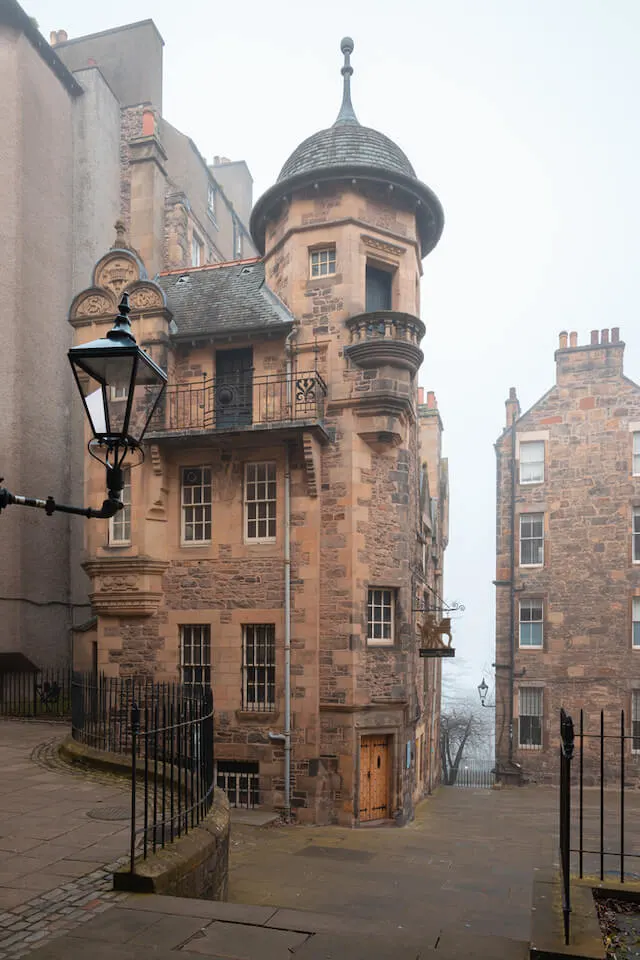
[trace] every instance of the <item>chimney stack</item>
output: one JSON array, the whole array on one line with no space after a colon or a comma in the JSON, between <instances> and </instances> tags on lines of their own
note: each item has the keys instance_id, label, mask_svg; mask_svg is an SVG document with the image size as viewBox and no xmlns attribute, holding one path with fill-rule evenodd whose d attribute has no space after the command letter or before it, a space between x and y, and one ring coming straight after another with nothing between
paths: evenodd
<instances>
[{"instance_id":1,"label":"chimney stack","mask_svg":"<svg viewBox=\"0 0 640 960\"><path fill-rule=\"evenodd\" d=\"M620 339L620 331L618 327L591 330L589 343L578 347L576 333L572 332L569 339L571 349L567 350L563 348L563 333L560 334L560 348L556 353L556 383L560 385L577 385L594 376L593 372L597 367L601 372L594 375L610 377L623 375L623 360L624 344Z\"/></svg>"},{"instance_id":2,"label":"chimney stack","mask_svg":"<svg viewBox=\"0 0 640 960\"><path fill-rule=\"evenodd\" d=\"M60 30L56 31L50 31L50 46L55 46L60 43L64 42L68 40L68 33L64 30Z\"/></svg>"},{"instance_id":3,"label":"chimney stack","mask_svg":"<svg viewBox=\"0 0 640 960\"><path fill-rule=\"evenodd\" d=\"M506 427L508 428L512 426L515 421L520 417L521 410L515 387L511 387L509 391L509 398L505 401L506 413Z\"/></svg>"},{"instance_id":4,"label":"chimney stack","mask_svg":"<svg viewBox=\"0 0 640 960\"><path fill-rule=\"evenodd\" d=\"M424 394L425 392L423 387L419 387L418 390L418 403L420 406L424 405L425 400L424 398Z\"/></svg>"},{"instance_id":5,"label":"chimney stack","mask_svg":"<svg viewBox=\"0 0 640 960\"><path fill-rule=\"evenodd\" d=\"M427 408L429 409L438 410L437 403L434 391L427 391Z\"/></svg>"}]
</instances>

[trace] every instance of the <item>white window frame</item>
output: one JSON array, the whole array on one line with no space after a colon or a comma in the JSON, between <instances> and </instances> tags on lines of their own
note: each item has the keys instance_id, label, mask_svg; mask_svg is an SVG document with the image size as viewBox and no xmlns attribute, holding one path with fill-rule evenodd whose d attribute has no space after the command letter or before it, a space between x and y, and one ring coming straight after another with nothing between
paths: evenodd
<instances>
[{"instance_id":1,"label":"white window frame","mask_svg":"<svg viewBox=\"0 0 640 960\"><path fill-rule=\"evenodd\" d=\"M123 478L122 501L124 505L121 510L108 520L108 542L110 546L127 546L131 544L131 467L123 467ZM126 536L118 535L122 533L127 534Z\"/></svg>"},{"instance_id":2,"label":"white window frame","mask_svg":"<svg viewBox=\"0 0 640 960\"><path fill-rule=\"evenodd\" d=\"M534 440L520 441L519 446L519 483L522 485L531 485L544 483L545 473L545 444L544 440ZM531 451L533 447L541 448L541 457L529 460L523 459L523 451L527 449ZM533 468L539 468L539 475L527 478L523 475L531 468L533 473Z\"/></svg>"},{"instance_id":3,"label":"white window frame","mask_svg":"<svg viewBox=\"0 0 640 960\"><path fill-rule=\"evenodd\" d=\"M544 566L544 513L540 512L530 513L521 513L519 523L519 567L540 567ZM534 563L529 562L525 563L522 558L523 550L523 542L537 541L541 540L541 560ZM532 518L541 518L542 526L542 537L529 537L523 538L523 522L526 520L533 522Z\"/></svg>"},{"instance_id":4,"label":"white window frame","mask_svg":"<svg viewBox=\"0 0 640 960\"><path fill-rule=\"evenodd\" d=\"M539 750L543 749L544 733L544 687L529 687L525 686L518 689L518 744L520 749L527 750ZM522 720L523 716L530 717L538 717L540 722L540 743L523 743L522 736ZM534 691L539 699L539 713L522 712L523 705L531 708Z\"/></svg>"},{"instance_id":5,"label":"white window frame","mask_svg":"<svg viewBox=\"0 0 640 960\"><path fill-rule=\"evenodd\" d=\"M330 245L309 251L309 274L312 279L318 279L327 276L332 276L336 274L336 247Z\"/></svg>"},{"instance_id":6,"label":"white window frame","mask_svg":"<svg viewBox=\"0 0 640 960\"><path fill-rule=\"evenodd\" d=\"M245 462L243 498L244 502L244 539L246 543L274 543L277 538L277 469L275 461ZM260 522L266 523L267 531L271 529L273 533L267 532L263 537L258 534ZM260 479L259 472L261 468L265 470L264 479ZM273 484L273 496L270 495L269 488ZM251 531L255 529L255 536ZM255 512L255 516L250 515Z\"/></svg>"},{"instance_id":7,"label":"white window frame","mask_svg":"<svg viewBox=\"0 0 640 960\"><path fill-rule=\"evenodd\" d=\"M640 649L640 596L633 596L632 601L631 618L632 622L631 641L632 649Z\"/></svg>"},{"instance_id":8,"label":"white window frame","mask_svg":"<svg viewBox=\"0 0 640 960\"><path fill-rule=\"evenodd\" d=\"M196 231L193 231L191 241L191 267L198 267L202 266L204 250L204 245Z\"/></svg>"},{"instance_id":9,"label":"white window frame","mask_svg":"<svg viewBox=\"0 0 640 960\"><path fill-rule=\"evenodd\" d=\"M180 673L181 683L186 686L211 686L211 629L210 624L183 624L179 626L180 634ZM202 671L201 679L193 679L193 673L190 680L185 677L185 671ZM189 656L187 656L187 642L189 646Z\"/></svg>"},{"instance_id":10,"label":"white window frame","mask_svg":"<svg viewBox=\"0 0 640 960\"><path fill-rule=\"evenodd\" d=\"M110 385L110 399L116 401L123 401L127 400L128 396L128 388L126 384L122 384L118 385Z\"/></svg>"},{"instance_id":11,"label":"white window frame","mask_svg":"<svg viewBox=\"0 0 640 960\"><path fill-rule=\"evenodd\" d=\"M640 754L640 689L631 690L631 730L632 736L631 745L632 753L636 754Z\"/></svg>"},{"instance_id":12,"label":"white window frame","mask_svg":"<svg viewBox=\"0 0 640 960\"><path fill-rule=\"evenodd\" d=\"M180 468L181 514L181 545L188 547L205 545L211 543L212 515L212 486L211 467L204 465L184 466ZM189 525L202 527L205 534L207 522L209 526L209 537L187 539L186 534ZM185 478L188 472L197 470L202 471L202 482L198 485L185 483ZM193 490L201 489L200 500L189 499L184 496L187 489ZM187 519L190 510L196 511L198 508L202 508L204 512L201 519ZM207 489L209 499L204 499Z\"/></svg>"},{"instance_id":13,"label":"white window frame","mask_svg":"<svg viewBox=\"0 0 640 960\"><path fill-rule=\"evenodd\" d=\"M542 649L544 644L544 601L539 598L522 598L519 602L519 647L523 649ZM523 626L529 626L533 624L540 624L540 643L523 643ZM539 607L540 614L539 618L534 619L530 616L524 620L522 616L527 606L530 614L533 608Z\"/></svg>"},{"instance_id":14,"label":"white window frame","mask_svg":"<svg viewBox=\"0 0 640 960\"><path fill-rule=\"evenodd\" d=\"M632 434L632 476L636 477L640 477L640 431L634 431Z\"/></svg>"},{"instance_id":15,"label":"white window frame","mask_svg":"<svg viewBox=\"0 0 640 960\"><path fill-rule=\"evenodd\" d=\"M640 507L634 505L632 512L632 559L634 564L640 563Z\"/></svg>"},{"instance_id":16,"label":"white window frame","mask_svg":"<svg viewBox=\"0 0 640 960\"><path fill-rule=\"evenodd\" d=\"M242 710L249 712L271 712L275 710L276 637L274 624L243 624L242 632Z\"/></svg>"},{"instance_id":17,"label":"white window frame","mask_svg":"<svg viewBox=\"0 0 640 960\"><path fill-rule=\"evenodd\" d=\"M393 588L373 586L368 588L367 601L367 646L390 646L395 643L396 590ZM384 614L388 610L388 617Z\"/></svg>"}]
</instances>

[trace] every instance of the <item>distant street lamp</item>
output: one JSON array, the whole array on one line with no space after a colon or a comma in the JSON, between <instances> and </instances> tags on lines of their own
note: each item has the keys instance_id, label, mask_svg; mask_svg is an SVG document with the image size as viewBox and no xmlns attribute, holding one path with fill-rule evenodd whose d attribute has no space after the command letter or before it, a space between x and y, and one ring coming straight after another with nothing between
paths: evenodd
<instances>
[{"instance_id":1,"label":"distant street lamp","mask_svg":"<svg viewBox=\"0 0 640 960\"><path fill-rule=\"evenodd\" d=\"M495 708L495 704L489 704L485 703L489 688L483 676L481 684L477 687L482 707Z\"/></svg>"},{"instance_id":2,"label":"distant street lamp","mask_svg":"<svg viewBox=\"0 0 640 960\"><path fill-rule=\"evenodd\" d=\"M89 445L89 454L105 465L108 496L99 510L58 504L52 497L42 500L15 495L0 486L0 511L11 503L44 509L48 516L57 511L92 518L110 519L123 507L121 496L124 483L122 465L127 454L140 448L146 430L167 382L167 375L136 343L128 318L130 311L128 295L125 291L119 306L120 312L106 337L69 349L68 355L93 435Z\"/></svg>"}]
</instances>

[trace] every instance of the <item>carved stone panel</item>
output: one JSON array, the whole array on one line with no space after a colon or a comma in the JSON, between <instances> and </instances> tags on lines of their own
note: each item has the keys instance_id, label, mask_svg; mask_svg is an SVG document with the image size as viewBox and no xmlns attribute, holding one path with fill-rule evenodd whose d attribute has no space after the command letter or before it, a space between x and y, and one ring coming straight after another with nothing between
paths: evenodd
<instances>
[{"instance_id":1,"label":"carved stone panel","mask_svg":"<svg viewBox=\"0 0 640 960\"><path fill-rule=\"evenodd\" d=\"M140 278L139 268L135 259L119 252L105 257L97 266L94 279L96 285L111 290L118 299L125 287L129 286Z\"/></svg>"}]
</instances>

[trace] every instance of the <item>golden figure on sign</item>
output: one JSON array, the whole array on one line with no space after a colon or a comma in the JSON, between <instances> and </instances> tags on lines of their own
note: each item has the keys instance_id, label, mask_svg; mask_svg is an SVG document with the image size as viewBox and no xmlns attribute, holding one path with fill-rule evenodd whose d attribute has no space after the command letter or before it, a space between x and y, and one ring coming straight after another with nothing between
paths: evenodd
<instances>
[{"instance_id":1,"label":"golden figure on sign","mask_svg":"<svg viewBox=\"0 0 640 960\"><path fill-rule=\"evenodd\" d=\"M450 618L446 618L437 620L435 616L427 613L424 618L421 630L421 636L423 647L426 649L451 648L452 639L451 624ZM448 635L448 644L444 644L443 637Z\"/></svg>"}]
</instances>

